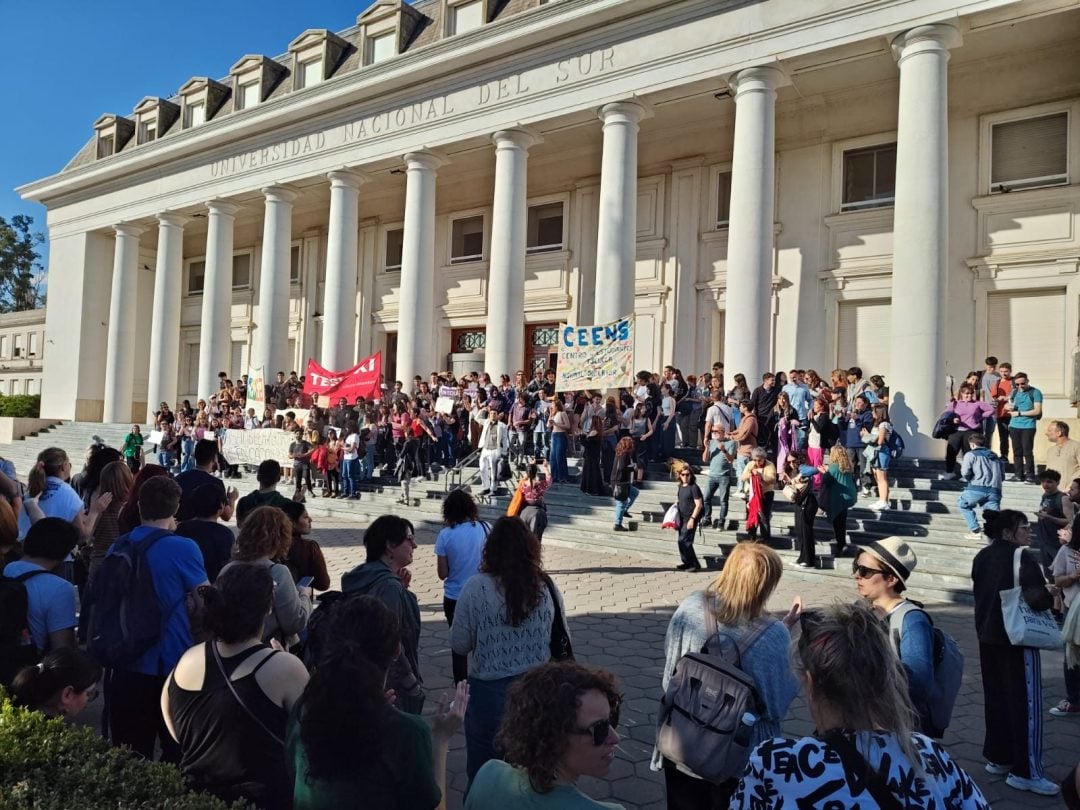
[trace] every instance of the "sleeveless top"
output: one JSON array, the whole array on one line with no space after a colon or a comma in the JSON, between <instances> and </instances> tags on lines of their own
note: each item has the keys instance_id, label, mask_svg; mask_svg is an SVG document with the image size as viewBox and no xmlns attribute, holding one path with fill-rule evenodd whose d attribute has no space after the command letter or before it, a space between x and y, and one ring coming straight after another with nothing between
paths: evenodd
<instances>
[{"instance_id":1,"label":"sleeveless top","mask_svg":"<svg viewBox=\"0 0 1080 810\"><path fill-rule=\"evenodd\" d=\"M170 710L182 751L180 766L185 781L193 789L209 792L228 802L243 798L263 808L287 808L291 806L292 787L286 769L283 744L274 739L241 707L225 682L208 642L204 644L205 672L202 689L195 691L180 688L173 677L168 684ZM250 711L282 741L285 737L288 711L270 701L257 683L255 675L278 651L273 651L248 674L232 681L232 685ZM230 657L222 657L221 662L229 676L247 659L257 652L271 648L266 644L259 644Z\"/></svg>"}]
</instances>

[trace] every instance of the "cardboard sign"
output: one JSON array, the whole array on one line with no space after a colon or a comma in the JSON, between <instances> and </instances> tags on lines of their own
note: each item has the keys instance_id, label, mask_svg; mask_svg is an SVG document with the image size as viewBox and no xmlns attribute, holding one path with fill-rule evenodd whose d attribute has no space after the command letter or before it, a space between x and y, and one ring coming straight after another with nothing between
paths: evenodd
<instances>
[{"instance_id":1,"label":"cardboard sign","mask_svg":"<svg viewBox=\"0 0 1080 810\"><path fill-rule=\"evenodd\" d=\"M148 444L159 445L163 441L164 437L163 431L159 430L152 430L147 436L146 441Z\"/></svg>"},{"instance_id":2,"label":"cardboard sign","mask_svg":"<svg viewBox=\"0 0 1080 810\"><path fill-rule=\"evenodd\" d=\"M303 391L308 394L319 394L319 401L325 406L335 406L340 397L344 397L351 406L357 397L364 397L367 401L380 396L381 352L377 353L362 360L352 368L341 372L327 370L320 366L313 360L308 360Z\"/></svg>"},{"instance_id":3,"label":"cardboard sign","mask_svg":"<svg viewBox=\"0 0 1080 810\"><path fill-rule=\"evenodd\" d=\"M445 414L452 414L453 412L455 400L454 397L439 396L436 401L434 409L436 413Z\"/></svg>"},{"instance_id":4,"label":"cardboard sign","mask_svg":"<svg viewBox=\"0 0 1080 810\"><path fill-rule=\"evenodd\" d=\"M555 386L557 391L574 391L584 389L602 389L628 387L633 381L635 318L632 314L609 323L589 326L561 325L559 332L559 347Z\"/></svg>"},{"instance_id":5,"label":"cardboard sign","mask_svg":"<svg viewBox=\"0 0 1080 810\"><path fill-rule=\"evenodd\" d=\"M246 464L256 466L266 460L273 459L285 466L292 465L288 455L289 447L294 440L293 434L283 430L268 428L267 429L245 430L229 429L225 431L222 453L230 464Z\"/></svg>"}]
</instances>

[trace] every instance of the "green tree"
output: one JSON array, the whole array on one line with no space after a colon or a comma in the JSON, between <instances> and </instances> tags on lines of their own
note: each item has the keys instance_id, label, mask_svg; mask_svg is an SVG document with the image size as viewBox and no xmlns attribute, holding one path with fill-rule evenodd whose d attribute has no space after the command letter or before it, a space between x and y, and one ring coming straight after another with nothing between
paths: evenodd
<instances>
[{"instance_id":1,"label":"green tree","mask_svg":"<svg viewBox=\"0 0 1080 810\"><path fill-rule=\"evenodd\" d=\"M0 312L12 312L34 309L44 305L45 299L41 291L43 272L38 249L45 241L44 234L33 230L33 218L25 215L15 215L8 221L0 216Z\"/></svg>"}]
</instances>

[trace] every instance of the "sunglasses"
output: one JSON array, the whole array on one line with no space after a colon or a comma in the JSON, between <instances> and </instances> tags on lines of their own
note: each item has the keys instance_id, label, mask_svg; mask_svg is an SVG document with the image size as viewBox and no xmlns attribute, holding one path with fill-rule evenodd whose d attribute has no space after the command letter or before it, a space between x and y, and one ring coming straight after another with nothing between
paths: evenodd
<instances>
[{"instance_id":1,"label":"sunglasses","mask_svg":"<svg viewBox=\"0 0 1080 810\"><path fill-rule=\"evenodd\" d=\"M872 568L853 562L852 567L853 575L859 579L867 579L872 578L876 573L886 577L889 573L881 569Z\"/></svg>"},{"instance_id":2,"label":"sunglasses","mask_svg":"<svg viewBox=\"0 0 1080 810\"><path fill-rule=\"evenodd\" d=\"M619 723L619 703L612 708L609 718L598 720L584 728L574 728L572 733L584 736L591 736L593 744L598 747L603 745L607 740L612 729L617 727Z\"/></svg>"}]
</instances>

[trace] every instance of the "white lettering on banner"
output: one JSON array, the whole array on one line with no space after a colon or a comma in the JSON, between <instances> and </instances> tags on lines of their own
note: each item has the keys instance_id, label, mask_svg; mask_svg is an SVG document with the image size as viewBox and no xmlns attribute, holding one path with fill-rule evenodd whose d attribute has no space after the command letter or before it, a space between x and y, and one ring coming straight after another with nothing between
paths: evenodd
<instances>
[{"instance_id":1,"label":"white lettering on banner","mask_svg":"<svg viewBox=\"0 0 1080 810\"><path fill-rule=\"evenodd\" d=\"M632 384L633 373L635 323L634 314L606 324L584 326L564 325L560 326L556 387L557 391L627 387Z\"/></svg>"},{"instance_id":2,"label":"white lettering on banner","mask_svg":"<svg viewBox=\"0 0 1080 810\"><path fill-rule=\"evenodd\" d=\"M273 459L286 466L291 464L289 457L289 447L294 438L292 434L283 430L269 428L265 429L243 430L230 429L225 431L225 435L222 452L229 464L246 464L256 466L263 461Z\"/></svg>"},{"instance_id":3,"label":"white lettering on banner","mask_svg":"<svg viewBox=\"0 0 1080 810\"><path fill-rule=\"evenodd\" d=\"M457 397L457 388L450 386L440 386L438 392L438 398L448 398L453 399Z\"/></svg>"},{"instance_id":4,"label":"white lettering on banner","mask_svg":"<svg viewBox=\"0 0 1080 810\"><path fill-rule=\"evenodd\" d=\"M312 155L318 152L361 142L371 138L404 132L429 125L454 115L498 104L614 70L616 61L616 48L610 47L588 52L487 81L479 84L359 118L348 123L214 161L209 167L211 178L223 178Z\"/></svg>"}]
</instances>

